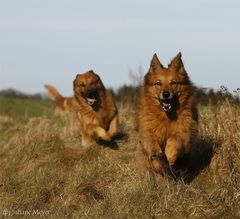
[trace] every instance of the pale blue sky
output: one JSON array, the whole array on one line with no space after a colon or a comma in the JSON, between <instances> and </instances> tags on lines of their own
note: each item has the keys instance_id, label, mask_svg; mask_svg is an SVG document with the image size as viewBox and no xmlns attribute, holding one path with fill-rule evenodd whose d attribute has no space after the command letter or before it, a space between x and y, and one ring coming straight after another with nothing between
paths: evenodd
<instances>
[{"instance_id":1,"label":"pale blue sky","mask_svg":"<svg viewBox=\"0 0 240 219\"><path fill-rule=\"evenodd\" d=\"M116 1L112 0L86 0L0 0L0 89L15 88L30 93L44 91L43 85L46 83L54 85L65 95L72 95L72 82L76 74L92 69L101 76L103 81L107 87L118 87L125 83L130 83L128 75L129 68L137 69L140 64L146 72L152 57L155 51L163 64L167 65L170 60L178 51L182 52L185 66L193 82L198 86L218 88L222 83L232 90L240 86L240 0L200 0L196 1L188 0L147 0L143 1L131 0Z\"/></svg>"}]
</instances>

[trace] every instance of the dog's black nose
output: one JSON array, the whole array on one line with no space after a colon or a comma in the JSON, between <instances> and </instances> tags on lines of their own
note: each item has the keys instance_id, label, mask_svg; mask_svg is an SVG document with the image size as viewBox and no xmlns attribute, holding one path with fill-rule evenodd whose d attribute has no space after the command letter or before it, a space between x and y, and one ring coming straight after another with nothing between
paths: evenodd
<instances>
[{"instance_id":1,"label":"dog's black nose","mask_svg":"<svg viewBox=\"0 0 240 219\"><path fill-rule=\"evenodd\" d=\"M170 97L170 92L168 91L163 91L163 95L162 93L163 98L167 98L166 99Z\"/></svg>"},{"instance_id":2,"label":"dog's black nose","mask_svg":"<svg viewBox=\"0 0 240 219\"><path fill-rule=\"evenodd\" d=\"M85 92L85 96L89 97L94 96L96 95L97 91L95 90L89 90Z\"/></svg>"}]
</instances>

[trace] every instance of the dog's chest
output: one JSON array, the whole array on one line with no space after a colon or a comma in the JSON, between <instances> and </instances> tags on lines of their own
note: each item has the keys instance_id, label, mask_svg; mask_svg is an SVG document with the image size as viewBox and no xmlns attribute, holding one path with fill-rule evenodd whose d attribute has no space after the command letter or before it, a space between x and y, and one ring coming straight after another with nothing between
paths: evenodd
<instances>
[{"instance_id":1,"label":"dog's chest","mask_svg":"<svg viewBox=\"0 0 240 219\"><path fill-rule=\"evenodd\" d=\"M162 120L163 121L158 121L158 124L156 128L154 129L153 130L158 141L160 145L164 145L165 144L167 140L170 127L168 126L170 126L166 121Z\"/></svg>"},{"instance_id":2,"label":"dog's chest","mask_svg":"<svg viewBox=\"0 0 240 219\"><path fill-rule=\"evenodd\" d=\"M156 122L155 128L153 130L157 139L158 139L159 145L164 148L169 137L173 136L179 131L178 128L179 123L176 119L176 121L172 121L167 118L161 117L157 119Z\"/></svg>"}]
</instances>

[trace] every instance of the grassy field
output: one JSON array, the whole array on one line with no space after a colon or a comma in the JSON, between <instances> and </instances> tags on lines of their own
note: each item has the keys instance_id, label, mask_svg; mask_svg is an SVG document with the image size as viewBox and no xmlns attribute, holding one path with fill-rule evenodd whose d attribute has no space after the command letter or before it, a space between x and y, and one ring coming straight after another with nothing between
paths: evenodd
<instances>
[{"instance_id":1,"label":"grassy field","mask_svg":"<svg viewBox=\"0 0 240 219\"><path fill-rule=\"evenodd\" d=\"M54 106L50 101L34 100L14 100L0 99L0 217L13 217L26 216L30 218L42 217L51 218L200 218L240 218L240 105L232 105L227 101L215 106L199 106L200 118L200 134L198 142L192 150L192 160L190 164L190 170L186 176L177 180L152 175L142 170L138 163L138 137L135 129L134 120L135 113L133 107L127 104L118 104L122 137L115 141L115 149L101 145L97 145L85 151L81 146L80 139L74 118L54 116Z\"/></svg>"}]
</instances>

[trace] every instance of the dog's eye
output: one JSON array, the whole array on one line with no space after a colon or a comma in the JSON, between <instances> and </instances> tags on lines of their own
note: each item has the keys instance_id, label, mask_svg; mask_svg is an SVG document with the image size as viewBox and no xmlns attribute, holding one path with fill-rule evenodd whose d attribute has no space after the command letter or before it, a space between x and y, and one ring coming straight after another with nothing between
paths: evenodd
<instances>
[{"instance_id":1,"label":"dog's eye","mask_svg":"<svg viewBox=\"0 0 240 219\"><path fill-rule=\"evenodd\" d=\"M157 86L161 86L163 84L159 81L154 84Z\"/></svg>"},{"instance_id":2,"label":"dog's eye","mask_svg":"<svg viewBox=\"0 0 240 219\"><path fill-rule=\"evenodd\" d=\"M177 83L177 82L173 80L171 81L170 82L171 85L176 85Z\"/></svg>"},{"instance_id":3,"label":"dog's eye","mask_svg":"<svg viewBox=\"0 0 240 219\"><path fill-rule=\"evenodd\" d=\"M93 81L95 82L91 82L90 85L91 86L97 85L97 81Z\"/></svg>"},{"instance_id":4,"label":"dog's eye","mask_svg":"<svg viewBox=\"0 0 240 219\"><path fill-rule=\"evenodd\" d=\"M82 81L79 85L79 86L84 87L85 87L85 85Z\"/></svg>"}]
</instances>

